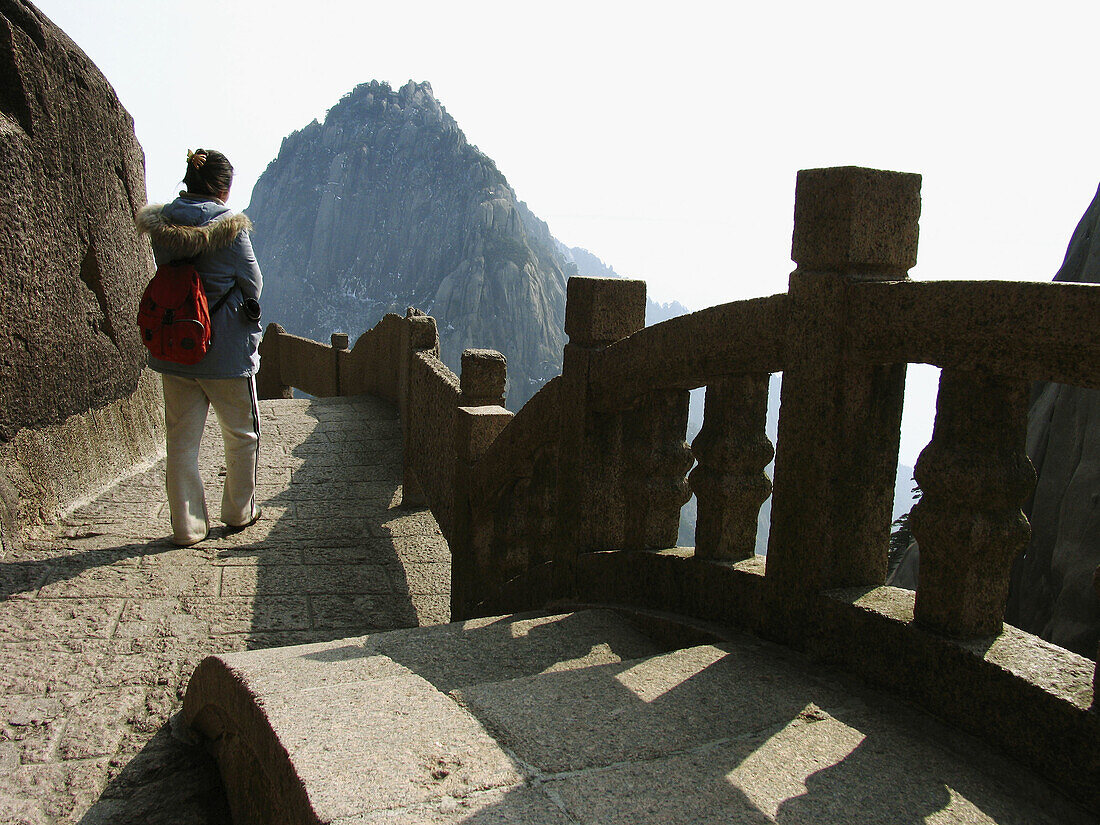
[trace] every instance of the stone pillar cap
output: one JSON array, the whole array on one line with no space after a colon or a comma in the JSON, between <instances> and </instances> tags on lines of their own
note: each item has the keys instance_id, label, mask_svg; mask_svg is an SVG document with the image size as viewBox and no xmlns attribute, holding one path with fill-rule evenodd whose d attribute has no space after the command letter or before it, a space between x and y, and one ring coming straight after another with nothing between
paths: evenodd
<instances>
[{"instance_id":1,"label":"stone pillar cap","mask_svg":"<svg viewBox=\"0 0 1100 825\"><path fill-rule=\"evenodd\" d=\"M921 178L919 174L886 171L856 167L801 170L797 176L792 258L801 269L815 271L836 271L875 280L901 278L916 264Z\"/></svg>"},{"instance_id":2,"label":"stone pillar cap","mask_svg":"<svg viewBox=\"0 0 1100 825\"><path fill-rule=\"evenodd\" d=\"M609 344L636 332L645 326L646 286L644 281L627 279L573 277L568 280L565 331L572 344L583 346L596 346Z\"/></svg>"},{"instance_id":3,"label":"stone pillar cap","mask_svg":"<svg viewBox=\"0 0 1100 825\"><path fill-rule=\"evenodd\" d=\"M463 406L473 406L502 404L505 390L507 373L507 362L505 356L499 352L491 349L468 348L462 352L460 382Z\"/></svg>"}]
</instances>

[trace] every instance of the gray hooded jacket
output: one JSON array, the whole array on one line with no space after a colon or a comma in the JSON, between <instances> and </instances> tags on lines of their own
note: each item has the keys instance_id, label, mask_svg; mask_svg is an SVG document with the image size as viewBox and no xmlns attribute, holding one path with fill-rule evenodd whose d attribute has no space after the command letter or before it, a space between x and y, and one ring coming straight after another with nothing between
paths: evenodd
<instances>
[{"instance_id":1,"label":"gray hooded jacket","mask_svg":"<svg viewBox=\"0 0 1100 825\"><path fill-rule=\"evenodd\" d=\"M258 346L261 335L260 322L249 320L241 308L245 298L259 299L262 287L262 276L249 237L252 222L242 213L234 213L220 201L208 196L182 192L180 197L167 205L153 204L140 209L136 221L139 233L149 233L157 266L181 259L191 259L200 275L211 310L227 292L230 296L211 318L212 334L211 346L204 358L195 365L184 365L149 357L149 367L158 372L193 378L235 378L255 375L259 365Z\"/></svg>"}]
</instances>

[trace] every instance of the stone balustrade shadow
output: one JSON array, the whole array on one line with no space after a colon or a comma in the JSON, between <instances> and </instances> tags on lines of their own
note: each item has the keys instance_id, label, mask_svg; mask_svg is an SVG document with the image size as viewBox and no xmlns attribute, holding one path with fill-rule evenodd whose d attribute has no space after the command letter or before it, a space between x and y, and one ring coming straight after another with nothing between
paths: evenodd
<instances>
[{"instance_id":1,"label":"stone balustrade shadow","mask_svg":"<svg viewBox=\"0 0 1100 825\"><path fill-rule=\"evenodd\" d=\"M520 821L550 825L579 821L619 822L870 823L913 825L935 819L965 821L1086 823L1094 821L1013 761L897 699L866 688L847 675L814 664L792 651L743 635L680 649L671 643L659 654L611 631L598 646L584 632L585 614L569 614L541 622L531 614L472 622L448 631L445 658L419 634L385 634L301 654L303 660L347 663L354 658L384 655L431 683L466 709L509 755L524 783L447 797L385 813L396 821L458 822L470 825ZM702 642L704 634L680 643Z\"/></svg>"},{"instance_id":2,"label":"stone balustrade shadow","mask_svg":"<svg viewBox=\"0 0 1100 825\"><path fill-rule=\"evenodd\" d=\"M628 822L642 811L651 822L876 823L883 825L921 825L936 815L960 822L979 812L997 822L1030 822L1052 810L1057 822L1092 822L1013 762L896 700L860 688L851 678L823 669L809 676L809 663L785 651L740 638L736 643L695 649L716 660L698 669L689 664L678 682L664 669L633 661L601 668L588 679L567 671L543 687L547 697L593 696L564 716L554 700L531 712L540 695L533 680L504 690L459 692L464 705L524 764L539 772L539 784L581 821ZM501 821L517 792L461 821L469 825ZM584 715L584 704L609 710L602 719ZM604 753L590 756L592 740L604 742ZM407 665L411 662L388 646L387 652ZM428 679L431 668L416 670ZM691 658L686 651L669 655Z\"/></svg>"}]
</instances>

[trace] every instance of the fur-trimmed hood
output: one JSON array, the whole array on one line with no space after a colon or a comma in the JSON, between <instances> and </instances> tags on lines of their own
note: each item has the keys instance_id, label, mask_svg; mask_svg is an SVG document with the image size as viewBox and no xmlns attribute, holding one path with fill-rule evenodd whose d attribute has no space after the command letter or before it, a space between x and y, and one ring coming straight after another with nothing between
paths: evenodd
<instances>
[{"instance_id":1,"label":"fur-trimmed hood","mask_svg":"<svg viewBox=\"0 0 1100 825\"><path fill-rule=\"evenodd\" d=\"M171 254L184 258L189 258L230 247L241 231L252 230L252 223L244 213L229 214L227 209L228 217L215 219L201 225L191 225L170 222L165 215L165 204L151 204L140 209L135 221L139 234L148 233L155 244Z\"/></svg>"}]
</instances>

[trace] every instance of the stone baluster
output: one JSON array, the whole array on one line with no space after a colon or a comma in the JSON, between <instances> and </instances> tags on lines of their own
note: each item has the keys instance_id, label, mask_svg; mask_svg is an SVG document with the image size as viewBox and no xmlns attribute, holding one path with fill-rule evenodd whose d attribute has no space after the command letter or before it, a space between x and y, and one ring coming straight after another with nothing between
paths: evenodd
<instances>
[{"instance_id":1,"label":"stone baluster","mask_svg":"<svg viewBox=\"0 0 1100 825\"><path fill-rule=\"evenodd\" d=\"M755 552L759 510L771 492L771 481L764 469L774 456L774 447L765 432L770 375L763 373L731 376L707 385L703 426L692 444L692 451L699 465L690 473L690 482L698 501L695 557L701 559L735 561L752 558Z\"/></svg>"},{"instance_id":2,"label":"stone baluster","mask_svg":"<svg viewBox=\"0 0 1100 825\"><path fill-rule=\"evenodd\" d=\"M291 387L282 383L280 369L280 354L279 337L286 334L285 328L276 323L269 323L259 344L260 368L256 376L256 387L258 399L289 399L293 397L293 391Z\"/></svg>"},{"instance_id":3,"label":"stone baluster","mask_svg":"<svg viewBox=\"0 0 1100 825\"><path fill-rule=\"evenodd\" d=\"M560 391L561 441L559 445L555 519L556 527L552 553L551 586L553 596L566 599L575 593L575 559L579 552L621 546L625 517L621 486L617 483L622 466L622 415L593 413L589 397L589 367L602 348L645 327L645 282L625 279L572 277L568 281L565 332L570 338L564 349Z\"/></svg>"},{"instance_id":4,"label":"stone baluster","mask_svg":"<svg viewBox=\"0 0 1100 825\"><path fill-rule=\"evenodd\" d=\"M868 365L852 362L846 344L849 289L858 282L904 280L915 263L920 205L920 175L848 167L800 171L797 182L792 256L798 265L790 277L785 357L766 573L770 590L796 613L806 591L883 584L885 579L906 364ZM797 620L790 632L800 633Z\"/></svg>"},{"instance_id":5,"label":"stone baluster","mask_svg":"<svg viewBox=\"0 0 1100 825\"><path fill-rule=\"evenodd\" d=\"M1000 632L1007 599L1012 562L1027 544L1031 530L1020 507L1034 484L1034 471L1026 454L1027 383L980 372L944 369L941 375L933 437L916 462L915 478L923 493L909 520L921 553L914 619L944 634L959 637L985 636Z\"/></svg>"},{"instance_id":6,"label":"stone baluster","mask_svg":"<svg viewBox=\"0 0 1100 825\"><path fill-rule=\"evenodd\" d=\"M635 408L623 414L623 461L622 476L624 505L623 546L627 549L656 549L676 546L681 508L690 498L691 492L685 475L692 465L691 451L685 441L688 412L689 394L688 390L662 390L648 393L637 402Z\"/></svg>"}]
</instances>

